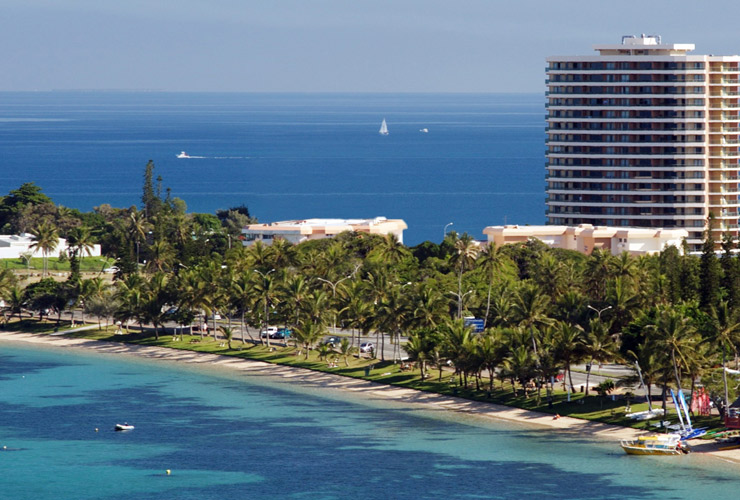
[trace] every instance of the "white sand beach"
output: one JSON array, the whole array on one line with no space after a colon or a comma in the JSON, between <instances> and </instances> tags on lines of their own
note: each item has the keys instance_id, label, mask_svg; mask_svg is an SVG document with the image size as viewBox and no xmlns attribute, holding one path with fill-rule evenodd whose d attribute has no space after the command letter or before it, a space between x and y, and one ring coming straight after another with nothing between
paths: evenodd
<instances>
[{"instance_id":1,"label":"white sand beach","mask_svg":"<svg viewBox=\"0 0 740 500\"><path fill-rule=\"evenodd\" d=\"M0 342L16 342L71 349L83 349L111 355L132 355L141 358L170 361L229 370L233 373L268 376L306 387L327 388L355 393L361 393L364 399L375 399L387 401L396 401L426 409L433 409L466 413L478 417L525 423L575 436L616 442L622 439L630 439L645 432L639 430L565 417L555 418L551 415L489 403L470 401L465 399L404 388L305 369L231 357L183 350L57 336L12 332L0 332ZM718 445L710 441L693 440L692 449L701 453L706 453L721 459L740 463L740 449L720 450Z\"/></svg>"}]
</instances>

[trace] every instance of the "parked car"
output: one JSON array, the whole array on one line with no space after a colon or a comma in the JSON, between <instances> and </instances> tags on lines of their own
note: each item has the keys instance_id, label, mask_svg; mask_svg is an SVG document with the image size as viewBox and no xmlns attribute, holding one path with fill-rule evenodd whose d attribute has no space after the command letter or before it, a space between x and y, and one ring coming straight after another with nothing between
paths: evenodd
<instances>
[{"instance_id":1,"label":"parked car","mask_svg":"<svg viewBox=\"0 0 740 500\"><path fill-rule=\"evenodd\" d=\"M267 327L266 329L262 329L260 333L260 337L263 338L269 338L273 339L278 332L278 328L276 327Z\"/></svg>"},{"instance_id":2,"label":"parked car","mask_svg":"<svg viewBox=\"0 0 740 500\"><path fill-rule=\"evenodd\" d=\"M110 266L112 267L105 268L103 271L104 273L113 274L117 273L119 272L119 268L116 266Z\"/></svg>"},{"instance_id":3,"label":"parked car","mask_svg":"<svg viewBox=\"0 0 740 500\"><path fill-rule=\"evenodd\" d=\"M275 334L270 336L270 338L277 339L281 340L286 338L290 338L292 333L292 330L285 328L280 328Z\"/></svg>"},{"instance_id":4,"label":"parked car","mask_svg":"<svg viewBox=\"0 0 740 500\"><path fill-rule=\"evenodd\" d=\"M367 343L361 343L359 348L359 352L362 353L372 353L374 350L374 344L370 342L365 342Z\"/></svg>"},{"instance_id":5,"label":"parked car","mask_svg":"<svg viewBox=\"0 0 740 500\"><path fill-rule=\"evenodd\" d=\"M337 336L328 336L323 342L323 344L327 345L332 348L336 348L340 346L341 344L341 337Z\"/></svg>"}]
</instances>

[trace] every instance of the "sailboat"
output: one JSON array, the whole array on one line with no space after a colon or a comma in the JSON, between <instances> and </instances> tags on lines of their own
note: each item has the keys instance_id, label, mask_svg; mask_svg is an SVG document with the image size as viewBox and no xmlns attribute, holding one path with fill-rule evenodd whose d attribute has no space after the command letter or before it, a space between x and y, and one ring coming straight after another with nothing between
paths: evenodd
<instances>
[{"instance_id":1,"label":"sailboat","mask_svg":"<svg viewBox=\"0 0 740 500\"><path fill-rule=\"evenodd\" d=\"M385 119L383 119L379 132L380 135L389 135L387 124Z\"/></svg>"}]
</instances>

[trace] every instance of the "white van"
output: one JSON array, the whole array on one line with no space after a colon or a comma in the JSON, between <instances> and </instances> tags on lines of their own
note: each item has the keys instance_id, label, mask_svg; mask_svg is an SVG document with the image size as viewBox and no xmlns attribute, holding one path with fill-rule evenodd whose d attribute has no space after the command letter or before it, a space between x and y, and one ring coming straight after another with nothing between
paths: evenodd
<instances>
[{"instance_id":1,"label":"white van","mask_svg":"<svg viewBox=\"0 0 740 500\"><path fill-rule=\"evenodd\" d=\"M267 327L266 329L262 329L260 333L260 337L263 338L268 338L268 336L271 338L275 338L278 332L278 328L276 327Z\"/></svg>"}]
</instances>

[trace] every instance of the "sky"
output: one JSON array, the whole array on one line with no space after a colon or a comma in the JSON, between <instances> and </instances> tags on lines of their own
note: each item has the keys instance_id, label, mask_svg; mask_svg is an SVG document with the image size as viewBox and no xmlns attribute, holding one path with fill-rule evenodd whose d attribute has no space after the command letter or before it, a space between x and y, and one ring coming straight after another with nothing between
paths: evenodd
<instances>
[{"instance_id":1,"label":"sky","mask_svg":"<svg viewBox=\"0 0 740 500\"><path fill-rule=\"evenodd\" d=\"M695 43L699 54L740 55L740 3L736 0L625 0L613 2L598 0L102 0L0 0L0 91L55 90L134 90L260 92L543 92L545 59L548 55L590 55L594 43L620 43L622 35L659 34L666 43Z\"/></svg>"}]
</instances>

